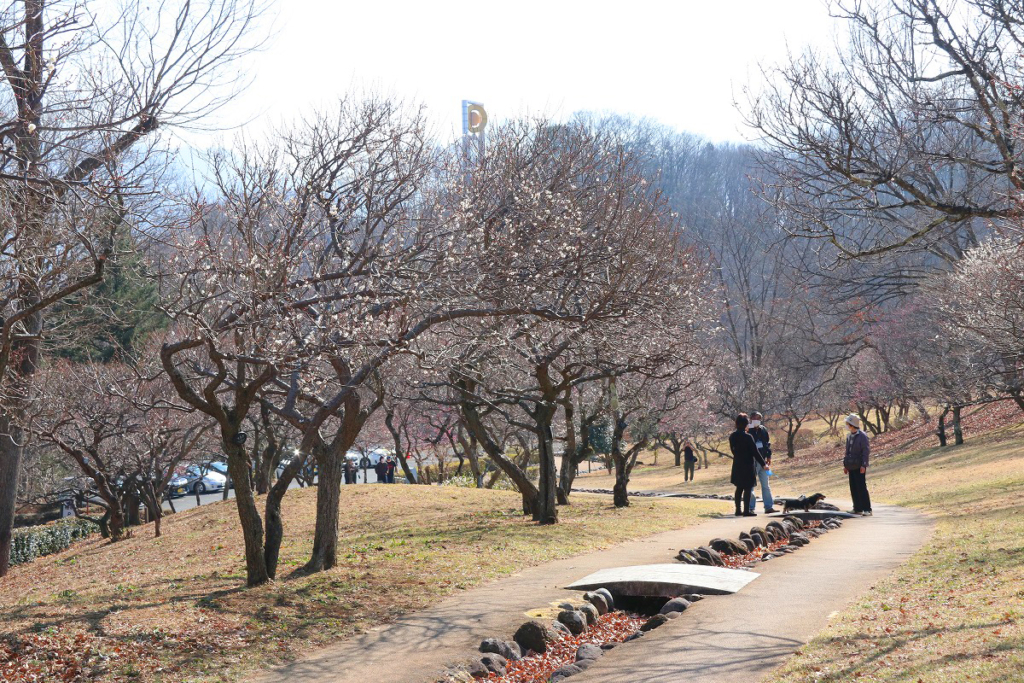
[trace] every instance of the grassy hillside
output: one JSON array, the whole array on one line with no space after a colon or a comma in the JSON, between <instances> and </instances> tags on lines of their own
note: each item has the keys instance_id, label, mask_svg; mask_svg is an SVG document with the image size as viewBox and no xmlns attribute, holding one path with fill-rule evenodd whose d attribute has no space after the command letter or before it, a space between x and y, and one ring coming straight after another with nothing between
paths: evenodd
<instances>
[{"instance_id":1,"label":"grassy hillside","mask_svg":"<svg viewBox=\"0 0 1024 683\"><path fill-rule=\"evenodd\" d=\"M875 681L890 683L1005 683L1024 680L1024 426L1017 406L1007 402L974 410L964 417L966 445L938 449L934 423L919 422L872 440L873 461L868 480L873 501L915 507L937 518L935 534L911 560L854 605L832 619L829 627L768 679L771 683ZM842 449L836 436L825 436L823 423L815 445L788 459L775 455L773 489L776 496L822 492L837 502L849 501L849 488L841 469ZM731 460L712 455L709 469L697 472L695 482L683 482L682 470L669 465L639 467L629 483L634 490L670 490L700 493L725 493L733 490L728 483ZM581 478L580 486L611 485L604 473Z\"/></svg>"},{"instance_id":2,"label":"grassy hillside","mask_svg":"<svg viewBox=\"0 0 1024 683\"><path fill-rule=\"evenodd\" d=\"M310 553L315 507L315 490L293 490L284 500L286 536L277 583L246 591L241 537L233 504L228 501L170 516L164 523L164 537L154 540L150 527L136 528L134 538L113 545L98 539L77 544L71 550L16 567L0 584L0 680L10 683L25 681L243 681L248 670L292 656L319 643L338 639L427 605L452 592L536 564L693 523L722 510L722 503L637 500L631 508L617 511L605 497L574 495L572 505L561 510L562 524L540 527L523 520L518 494L461 488L371 485L343 487L339 568L314 576L295 574Z\"/></svg>"},{"instance_id":3,"label":"grassy hillside","mask_svg":"<svg viewBox=\"0 0 1024 683\"><path fill-rule=\"evenodd\" d=\"M919 553L860 601L832 619L829 627L769 680L779 683L796 680L835 683L857 680L902 683L1004 682L1024 680L1024 430L1017 427L996 430L958 447L920 449L889 458L872 468L869 484L874 500L919 508L937 517L936 533ZM806 472L797 479L806 490L836 488L832 475Z\"/></svg>"}]
</instances>

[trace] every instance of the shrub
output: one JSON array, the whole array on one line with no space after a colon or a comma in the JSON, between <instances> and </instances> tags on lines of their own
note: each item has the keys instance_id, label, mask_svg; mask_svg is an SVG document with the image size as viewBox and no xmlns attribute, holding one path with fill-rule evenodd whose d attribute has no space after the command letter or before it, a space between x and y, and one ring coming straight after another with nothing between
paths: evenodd
<instances>
[{"instance_id":1,"label":"shrub","mask_svg":"<svg viewBox=\"0 0 1024 683\"><path fill-rule=\"evenodd\" d=\"M443 484L445 486L451 486L469 488L476 488L476 481L472 474L465 473L461 475L449 477ZM516 491L517 490L513 483L508 479L506 475L501 474L495 482L492 488L495 490ZM489 473L484 475L485 481L489 480L491 474Z\"/></svg>"},{"instance_id":2,"label":"shrub","mask_svg":"<svg viewBox=\"0 0 1024 683\"><path fill-rule=\"evenodd\" d=\"M20 564L67 549L73 542L85 538L98 531L98 526L93 522L79 518L71 518L58 521L52 524L15 529L10 560L11 565Z\"/></svg>"}]
</instances>

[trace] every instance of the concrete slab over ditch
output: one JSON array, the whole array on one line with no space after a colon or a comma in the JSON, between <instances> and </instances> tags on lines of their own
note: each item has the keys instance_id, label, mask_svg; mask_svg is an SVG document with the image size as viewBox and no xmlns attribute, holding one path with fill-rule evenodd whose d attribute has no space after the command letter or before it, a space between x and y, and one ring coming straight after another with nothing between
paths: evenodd
<instances>
[{"instance_id":1,"label":"concrete slab over ditch","mask_svg":"<svg viewBox=\"0 0 1024 683\"><path fill-rule=\"evenodd\" d=\"M758 573L727 568L675 563L642 565L602 569L568 585L565 589L585 591L605 587L613 594L634 597L661 597L672 598L687 593L699 593L707 595L725 595L735 593L757 578Z\"/></svg>"}]
</instances>

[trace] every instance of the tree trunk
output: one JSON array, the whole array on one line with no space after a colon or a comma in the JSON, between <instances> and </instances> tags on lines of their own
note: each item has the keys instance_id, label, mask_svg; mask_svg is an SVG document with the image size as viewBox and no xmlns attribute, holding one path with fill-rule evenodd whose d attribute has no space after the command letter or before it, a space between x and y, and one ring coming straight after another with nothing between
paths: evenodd
<instances>
[{"instance_id":1,"label":"tree trunk","mask_svg":"<svg viewBox=\"0 0 1024 683\"><path fill-rule=\"evenodd\" d=\"M947 414L950 412L950 407L946 404L938 417L938 421L937 434L940 447L947 447L946 425L945 423Z\"/></svg>"},{"instance_id":2,"label":"tree trunk","mask_svg":"<svg viewBox=\"0 0 1024 683\"><path fill-rule=\"evenodd\" d=\"M247 581L247 586L251 587L261 585L271 580L271 573L268 569L267 557L264 546L264 527L257 508L251 483L247 456L243 447L233 442L238 428L223 432L223 446L227 459L228 470L236 484L235 499L243 535L245 550Z\"/></svg>"},{"instance_id":3,"label":"tree trunk","mask_svg":"<svg viewBox=\"0 0 1024 683\"><path fill-rule=\"evenodd\" d=\"M20 432L13 424L8 414L0 417L0 577L5 576L8 571L13 539L13 532L22 450Z\"/></svg>"},{"instance_id":4,"label":"tree trunk","mask_svg":"<svg viewBox=\"0 0 1024 683\"><path fill-rule=\"evenodd\" d=\"M626 469L625 457L615 457L615 482L613 488L613 503L617 508L628 507L630 504L628 496L628 475Z\"/></svg>"},{"instance_id":5,"label":"tree trunk","mask_svg":"<svg viewBox=\"0 0 1024 683\"><path fill-rule=\"evenodd\" d=\"M538 448L540 472L538 490L538 504L533 513L533 519L541 524L553 524L558 522L557 503L557 477L553 447L553 438L551 428L552 411L545 406L538 406L535 418L537 425Z\"/></svg>"},{"instance_id":6,"label":"tree trunk","mask_svg":"<svg viewBox=\"0 0 1024 683\"><path fill-rule=\"evenodd\" d=\"M304 567L305 572L325 571L337 565L337 549L340 509L340 494L343 477L345 450L340 457L330 449L322 449L315 450L319 470L316 503L316 520L312 553L310 559Z\"/></svg>"},{"instance_id":7,"label":"tree trunk","mask_svg":"<svg viewBox=\"0 0 1024 683\"><path fill-rule=\"evenodd\" d=\"M962 406L954 405L952 409L954 440L955 445L963 445L964 442L962 430L961 417Z\"/></svg>"},{"instance_id":8,"label":"tree trunk","mask_svg":"<svg viewBox=\"0 0 1024 683\"><path fill-rule=\"evenodd\" d=\"M521 494L523 506L523 514L533 516L537 507L538 490L523 470L517 465L506 458L501 448L489 435L475 406L464 402L461 407L467 428L482 447L490 459L510 478Z\"/></svg>"}]
</instances>

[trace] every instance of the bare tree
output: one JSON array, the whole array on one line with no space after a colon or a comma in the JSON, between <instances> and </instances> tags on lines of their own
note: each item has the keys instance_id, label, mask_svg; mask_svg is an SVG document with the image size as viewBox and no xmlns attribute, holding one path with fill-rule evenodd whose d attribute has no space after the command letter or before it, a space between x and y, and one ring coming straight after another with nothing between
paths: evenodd
<instances>
[{"instance_id":1,"label":"bare tree","mask_svg":"<svg viewBox=\"0 0 1024 683\"><path fill-rule=\"evenodd\" d=\"M849 26L849 44L835 58L810 52L764 71L764 89L750 92L748 121L768 144L761 158L766 170L764 196L784 214L789 232L825 242L831 249L831 258L860 258L909 250L923 250L942 260L955 261L977 243L985 221L1015 215L1018 209L1008 195L1024 188L1016 130L1024 112L1018 90L1024 14L1018 4L996 0L971 0L954 4L936 0L838 0L832 3L834 15Z\"/></svg>"},{"instance_id":2,"label":"bare tree","mask_svg":"<svg viewBox=\"0 0 1024 683\"><path fill-rule=\"evenodd\" d=\"M0 577L7 572L16 491L24 434L19 426L28 409L32 378L39 365L40 343L46 331L43 315L58 302L100 282L117 233L133 223L132 198L146 191L144 160L150 155L140 142L162 128L193 123L221 103L238 77L222 68L251 51L247 38L260 10L249 0L144 3L136 0L120 3L23 0L9 2L0 12L0 67L4 86L0 95L0 194L4 238L0 244L0 269L6 283L0 303L0 381L4 398L0 430Z\"/></svg>"},{"instance_id":3,"label":"bare tree","mask_svg":"<svg viewBox=\"0 0 1024 683\"><path fill-rule=\"evenodd\" d=\"M126 536L126 527L139 522L139 506L144 505L155 523L154 532L159 537L164 493L179 463L196 449L208 429L201 420L172 401L175 396L165 378L148 379L140 377L136 369L120 364L78 364L58 361L44 367L33 386L33 410L26 429L43 443L56 447L90 480L96 502L106 511L99 523L105 535L117 542Z\"/></svg>"}]
</instances>

